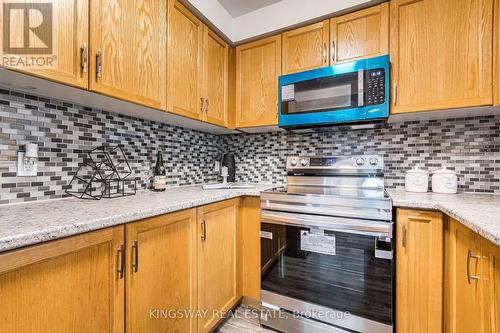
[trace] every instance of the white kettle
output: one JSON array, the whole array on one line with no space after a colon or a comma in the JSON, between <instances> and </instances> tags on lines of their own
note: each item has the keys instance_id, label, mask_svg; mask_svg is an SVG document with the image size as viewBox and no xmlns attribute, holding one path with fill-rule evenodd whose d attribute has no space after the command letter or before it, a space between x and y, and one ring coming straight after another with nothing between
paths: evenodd
<instances>
[{"instance_id":1,"label":"white kettle","mask_svg":"<svg viewBox=\"0 0 500 333\"><path fill-rule=\"evenodd\" d=\"M450 170L445 167L442 168L433 172L432 179L432 191L436 193L440 193L451 194L457 193L458 185L458 178L456 172L452 170Z\"/></svg>"},{"instance_id":2,"label":"white kettle","mask_svg":"<svg viewBox=\"0 0 500 333\"><path fill-rule=\"evenodd\" d=\"M414 167L416 168L411 169L406 172L405 181L405 190L408 192L417 192L424 193L428 191L429 175L427 171Z\"/></svg>"}]
</instances>

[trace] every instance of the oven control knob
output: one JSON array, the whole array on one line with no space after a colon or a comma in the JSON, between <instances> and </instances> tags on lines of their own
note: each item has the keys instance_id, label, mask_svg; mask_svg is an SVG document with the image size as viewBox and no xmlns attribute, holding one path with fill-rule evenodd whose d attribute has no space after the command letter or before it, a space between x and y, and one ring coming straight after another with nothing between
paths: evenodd
<instances>
[{"instance_id":1,"label":"oven control knob","mask_svg":"<svg viewBox=\"0 0 500 333\"><path fill-rule=\"evenodd\" d=\"M297 160L295 159L291 159L290 162L291 167L292 166L296 166L297 164Z\"/></svg>"},{"instance_id":2,"label":"oven control knob","mask_svg":"<svg viewBox=\"0 0 500 333\"><path fill-rule=\"evenodd\" d=\"M300 162L302 166L307 166L308 164L308 160L304 159L303 158Z\"/></svg>"},{"instance_id":3,"label":"oven control knob","mask_svg":"<svg viewBox=\"0 0 500 333\"><path fill-rule=\"evenodd\" d=\"M359 166L363 166L365 162L364 158L360 158L362 157L356 159L356 165Z\"/></svg>"},{"instance_id":4,"label":"oven control knob","mask_svg":"<svg viewBox=\"0 0 500 333\"><path fill-rule=\"evenodd\" d=\"M378 164L378 159L376 158L371 158L369 161L370 165L375 166Z\"/></svg>"}]
</instances>

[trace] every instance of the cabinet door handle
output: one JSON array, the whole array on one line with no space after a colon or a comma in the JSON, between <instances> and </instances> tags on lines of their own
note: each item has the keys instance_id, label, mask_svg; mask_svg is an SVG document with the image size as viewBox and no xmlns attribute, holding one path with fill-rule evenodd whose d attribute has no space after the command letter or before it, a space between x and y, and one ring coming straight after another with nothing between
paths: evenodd
<instances>
[{"instance_id":1,"label":"cabinet door handle","mask_svg":"<svg viewBox=\"0 0 500 333\"><path fill-rule=\"evenodd\" d=\"M82 73L87 73L87 65L88 61L87 60L88 54L88 50L87 43L83 43L82 47L81 48L81 65Z\"/></svg>"},{"instance_id":2,"label":"cabinet door handle","mask_svg":"<svg viewBox=\"0 0 500 333\"><path fill-rule=\"evenodd\" d=\"M209 111L209 100L207 97L206 101L205 112L208 113Z\"/></svg>"},{"instance_id":3,"label":"cabinet door handle","mask_svg":"<svg viewBox=\"0 0 500 333\"><path fill-rule=\"evenodd\" d=\"M471 280L478 280L481 278L478 276L470 275L470 260L471 258L476 259L476 264L480 257L477 255L473 255L471 250L469 249L468 248L467 258L466 269L468 284L471 284Z\"/></svg>"},{"instance_id":4,"label":"cabinet door handle","mask_svg":"<svg viewBox=\"0 0 500 333\"><path fill-rule=\"evenodd\" d=\"M119 246L118 250L118 254L119 262L120 262L119 267L117 271L119 278L119 279L123 279L124 275L125 265L125 247L123 244Z\"/></svg>"},{"instance_id":5,"label":"cabinet door handle","mask_svg":"<svg viewBox=\"0 0 500 333\"><path fill-rule=\"evenodd\" d=\"M96 55L96 72L97 78L101 78L102 76L103 71L102 60L102 50L98 50L97 54Z\"/></svg>"},{"instance_id":6,"label":"cabinet door handle","mask_svg":"<svg viewBox=\"0 0 500 333\"><path fill-rule=\"evenodd\" d=\"M403 223L402 226L402 246L405 247L406 247L407 241L407 232L406 223Z\"/></svg>"},{"instance_id":7,"label":"cabinet door handle","mask_svg":"<svg viewBox=\"0 0 500 333\"><path fill-rule=\"evenodd\" d=\"M324 43L324 63L326 64L328 60L327 49L327 43Z\"/></svg>"},{"instance_id":8,"label":"cabinet door handle","mask_svg":"<svg viewBox=\"0 0 500 333\"><path fill-rule=\"evenodd\" d=\"M139 241L135 240L132 246L133 259L132 266L133 272L138 272L138 267L139 261L138 254L139 256L138 249L138 242Z\"/></svg>"},{"instance_id":9,"label":"cabinet door handle","mask_svg":"<svg viewBox=\"0 0 500 333\"><path fill-rule=\"evenodd\" d=\"M202 232L201 239L204 243L206 240L206 223L204 219L201 224Z\"/></svg>"},{"instance_id":10,"label":"cabinet door handle","mask_svg":"<svg viewBox=\"0 0 500 333\"><path fill-rule=\"evenodd\" d=\"M336 62L336 46L335 41L332 41L332 64Z\"/></svg>"},{"instance_id":11,"label":"cabinet door handle","mask_svg":"<svg viewBox=\"0 0 500 333\"><path fill-rule=\"evenodd\" d=\"M202 97L201 96L200 101L201 101L200 112L203 113L204 109L204 98Z\"/></svg>"},{"instance_id":12,"label":"cabinet door handle","mask_svg":"<svg viewBox=\"0 0 500 333\"><path fill-rule=\"evenodd\" d=\"M397 85L395 81L393 84L393 103L394 107L396 105L397 97Z\"/></svg>"}]
</instances>

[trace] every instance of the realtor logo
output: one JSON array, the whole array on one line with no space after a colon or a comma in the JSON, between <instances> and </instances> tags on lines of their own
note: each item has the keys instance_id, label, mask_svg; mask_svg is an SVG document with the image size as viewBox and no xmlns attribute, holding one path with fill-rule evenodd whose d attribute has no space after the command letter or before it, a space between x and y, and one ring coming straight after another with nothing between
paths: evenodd
<instances>
[{"instance_id":1,"label":"realtor logo","mask_svg":"<svg viewBox=\"0 0 500 333\"><path fill-rule=\"evenodd\" d=\"M3 54L32 55L52 54L52 30L53 18L52 3L3 3Z\"/></svg>"}]
</instances>

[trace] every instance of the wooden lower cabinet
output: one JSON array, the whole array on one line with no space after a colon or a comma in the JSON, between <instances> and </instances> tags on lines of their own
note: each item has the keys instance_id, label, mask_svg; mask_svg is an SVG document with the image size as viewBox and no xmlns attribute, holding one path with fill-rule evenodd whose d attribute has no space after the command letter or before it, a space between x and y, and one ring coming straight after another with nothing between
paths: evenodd
<instances>
[{"instance_id":1,"label":"wooden lower cabinet","mask_svg":"<svg viewBox=\"0 0 500 333\"><path fill-rule=\"evenodd\" d=\"M483 238L454 219L449 218L446 225L446 248L445 259L446 271L445 275L446 279L446 312L445 331L449 333L476 332L480 333L500 332L500 252L500 248Z\"/></svg>"},{"instance_id":2,"label":"wooden lower cabinet","mask_svg":"<svg viewBox=\"0 0 500 333\"><path fill-rule=\"evenodd\" d=\"M181 314L185 314L197 310L197 269L196 265L197 251L196 228L196 208L151 218L126 225L127 253L126 302L126 329L127 333L140 332L197 332L197 317L185 318L177 318Z\"/></svg>"},{"instance_id":3,"label":"wooden lower cabinet","mask_svg":"<svg viewBox=\"0 0 500 333\"><path fill-rule=\"evenodd\" d=\"M0 255L0 332L32 333L101 332L124 332L124 276L117 272L122 269L119 250L124 240L124 227L120 226L47 243L5 253Z\"/></svg>"},{"instance_id":4,"label":"wooden lower cabinet","mask_svg":"<svg viewBox=\"0 0 500 333\"><path fill-rule=\"evenodd\" d=\"M126 333L146 332L209 332L222 320L225 312L232 309L244 295L258 301L260 297L260 201L257 197L232 199L213 204L154 217L119 226L0 254L0 332L33 333L100 332Z\"/></svg>"},{"instance_id":5,"label":"wooden lower cabinet","mask_svg":"<svg viewBox=\"0 0 500 333\"><path fill-rule=\"evenodd\" d=\"M401 333L442 332L443 318L442 312L443 302L443 216L440 212L403 209L398 209L396 226L397 230L396 235L397 244L396 251L396 331Z\"/></svg>"},{"instance_id":6,"label":"wooden lower cabinet","mask_svg":"<svg viewBox=\"0 0 500 333\"><path fill-rule=\"evenodd\" d=\"M198 332L208 332L216 326L221 319L221 314L225 311L230 310L239 300L240 296L238 292L237 241L237 223L239 199L233 199L198 208L198 230L199 234L198 241L198 308L202 311L207 311L207 314L199 319Z\"/></svg>"}]
</instances>

